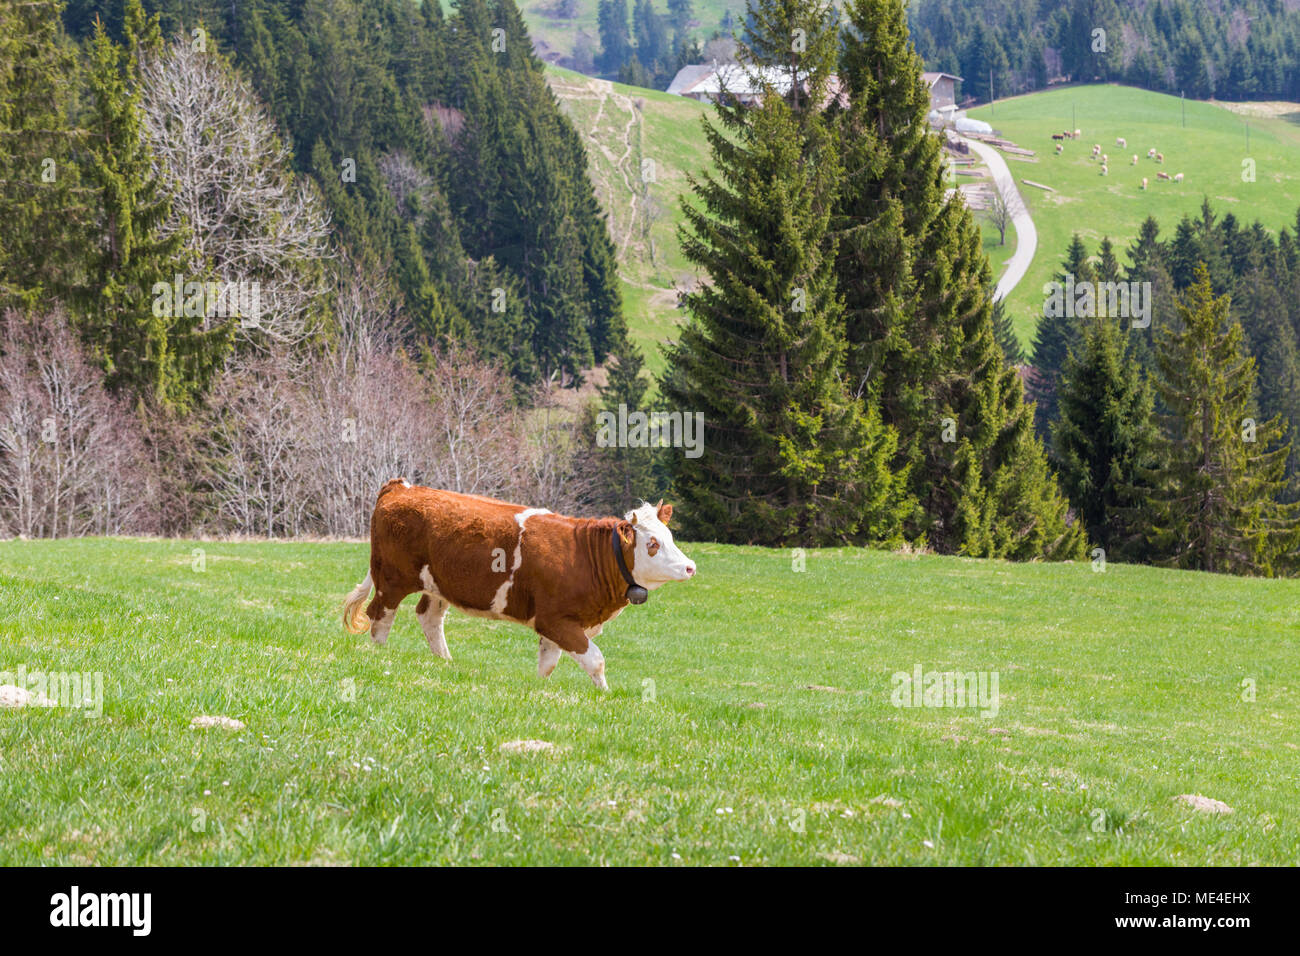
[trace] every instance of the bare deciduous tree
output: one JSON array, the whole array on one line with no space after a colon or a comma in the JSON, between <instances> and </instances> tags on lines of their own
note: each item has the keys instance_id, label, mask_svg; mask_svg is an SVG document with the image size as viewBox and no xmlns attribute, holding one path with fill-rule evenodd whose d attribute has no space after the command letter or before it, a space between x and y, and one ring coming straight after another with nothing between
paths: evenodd
<instances>
[{"instance_id":1,"label":"bare deciduous tree","mask_svg":"<svg viewBox=\"0 0 1300 956\"><path fill-rule=\"evenodd\" d=\"M1014 213L1000 191L995 186L991 192L990 204L985 214L994 227L998 229L1000 238L999 245L1005 245L1006 232L1014 217Z\"/></svg>"},{"instance_id":2,"label":"bare deciduous tree","mask_svg":"<svg viewBox=\"0 0 1300 956\"><path fill-rule=\"evenodd\" d=\"M6 345L0 360L0 526L12 534L34 537L151 532L155 530L153 500L156 491L138 425L123 405L104 392L100 374L86 356L62 312L28 318L11 311L0 320L0 338Z\"/></svg>"},{"instance_id":3,"label":"bare deciduous tree","mask_svg":"<svg viewBox=\"0 0 1300 956\"><path fill-rule=\"evenodd\" d=\"M293 177L288 150L247 85L216 54L193 49L189 42L176 40L159 56L147 57L142 65L143 132L162 174L174 193L172 215L163 230L168 234L183 232L194 282L211 276L223 283L258 283L261 311L256 327L238 327L244 339L257 344L298 342L311 332L319 301L326 290L323 260L328 254L328 216L312 183Z\"/></svg>"}]
</instances>

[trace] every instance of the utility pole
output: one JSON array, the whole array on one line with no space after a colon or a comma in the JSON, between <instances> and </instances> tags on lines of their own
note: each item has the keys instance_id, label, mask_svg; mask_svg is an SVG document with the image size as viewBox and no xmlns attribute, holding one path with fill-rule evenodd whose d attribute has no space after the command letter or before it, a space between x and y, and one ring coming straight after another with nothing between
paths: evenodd
<instances>
[{"instance_id":1,"label":"utility pole","mask_svg":"<svg viewBox=\"0 0 1300 956\"><path fill-rule=\"evenodd\" d=\"M1180 90L1180 102L1182 109L1182 125L1184 129L1186 126L1185 103L1185 92Z\"/></svg>"},{"instance_id":2,"label":"utility pole","mask_svg":"<svg viewBox=\"0 0 1300 956\"><path fill-rule=\"evenodd\" d=\"M993 72L990 68L990 114L992 115L994 108L994 101Z\"/></svg>"}]
</instances>

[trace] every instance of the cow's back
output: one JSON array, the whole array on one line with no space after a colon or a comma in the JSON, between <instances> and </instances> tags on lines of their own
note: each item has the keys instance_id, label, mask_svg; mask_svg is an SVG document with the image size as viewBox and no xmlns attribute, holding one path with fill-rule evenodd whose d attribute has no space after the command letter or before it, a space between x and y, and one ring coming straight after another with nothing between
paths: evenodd
<instances>
[{"instance_id":1,"label":"cow's back","mask_svg":"<svg viewBox=\"0 0 1300 956\"><path fill-rule=\"evenodd\" d=\"M432 590L462 609L489 612L501 585L510 578L520 529L516 516L528 510L523 506L483 497L402 484L397 487L385 486L377 502L371 524L372 572L377 558L381 576L392 579L392 586L407 591Z\"/></svg>"}]
</instances>

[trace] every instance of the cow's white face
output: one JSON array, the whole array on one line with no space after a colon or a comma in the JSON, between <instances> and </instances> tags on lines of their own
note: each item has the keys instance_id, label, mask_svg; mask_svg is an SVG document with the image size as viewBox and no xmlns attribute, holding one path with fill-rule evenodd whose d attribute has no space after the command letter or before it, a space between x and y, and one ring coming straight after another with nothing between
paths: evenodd
<instances>
[{"instance_id":1,"label":"cow's white face","mask_svg":"<svg viewBox=\"0 0 1300 956\"><path fill-rule=\"evenodd\" d=\"M647 503L625 515L625 519L632 524L636 532L634 559L632 573L637 582L649 591L670 581L685 581L696 573L696 565L679 550L667 525L672 513L672 506L661 503L657 506Z\"/></svg>"}]
</instances>

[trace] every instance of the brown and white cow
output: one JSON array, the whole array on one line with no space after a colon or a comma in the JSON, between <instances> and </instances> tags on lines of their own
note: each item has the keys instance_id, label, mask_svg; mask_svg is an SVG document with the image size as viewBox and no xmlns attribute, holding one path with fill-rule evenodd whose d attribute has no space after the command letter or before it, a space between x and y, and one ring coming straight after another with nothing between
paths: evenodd
<instances>
[{"instance_id":1,"label":"brown and white cow","mask_svg":"<svg viewBox=\"0 0 1300 956\"><path fill-rule=\"evenodd\" d=\"M532 627L539 635L538 676L548 677L564 651L580 664L600 690L607 690L604 659L592 638L629 603L642 603L648 593L668 582L688 580L697 568L676 546L667 525L672 513L671 504L643 505L622 518L580 519L483 497L415 486L396 478L381 488L372 517L370 569L364 580L346 598L343 621L351 633L370 631L375 644L385 644L399 603L414 592L421 595L415 610L433 654L451 660L444 634L444 617L449 605L476 616L513 621ZM363 613L362 608L373 586L375 593Z\"/></svg>"}]
</instances>

